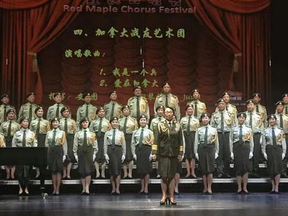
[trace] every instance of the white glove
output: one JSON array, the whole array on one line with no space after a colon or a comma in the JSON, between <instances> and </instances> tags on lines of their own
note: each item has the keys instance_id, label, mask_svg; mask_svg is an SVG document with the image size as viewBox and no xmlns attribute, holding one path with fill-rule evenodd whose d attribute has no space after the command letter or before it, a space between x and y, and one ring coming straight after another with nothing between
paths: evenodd
<instances>
[{"instance_id":1,"label":"white glove","mask_svg":"<svg viewBox=\"0 0 288 216\"><path fill-rule=\"evenodd\" d=\"M93 162L94 162L96 158L96 154L93 154Z\"/></svg>"},{"instance_id":2,"label":"white glove","mask_svg":"<svg viewBox=\"0 0 288 216\"><path fill-rule=\"evenodd\" d=\"M121 159L122 163L123 163L125 159L125 155L122 155Z\"/></svg>"},{"instance_id":3,"label":"white glove","mask_svg":"<svg viewBox=\"0 0 288 216\"><path fill-rule=\"evenodd\" d=\"M199 157L198 153L195 153L195 157L199 162Z\"/></svg>"},{"instance_id":4,"label":"white glove","mask_svg":"<svg viewBox=\"0 0 288 216\"><path fill-rule=\"evenodd\" d=\"M62 161L65 162L66 158L66 155L63 155L63 157Z\"/></svg>"},{"instance_id":5,"label":"white glove","mask_svg":"<svg viewBox=\"0 0 288 216\"><path fill-rule=\"evenodd\" d=\"M136 162L137 158L137 155L135 154L133 156L133 158Z\"/></svg>"},{"instance_id":6,"label":"white glove","mask_svg":"<svg viewBox=\"0 0 288 216\"><path fill-rule=\"evenodd\" d=\"M104 156L107 164L109 163L109 157L106 153Z\"/></svg>"},{"instance_id":7,"label":"white glove","mask_svg":"<svg viewBox=\"0 0 288 216\"><path fill-rule=\"evenodd\" d=\"M149 156L149 161L152 161L153 157L151 153Z\"/></svg>"},{"instance_id":8,"label":"white glove","mask_svg":"<svg viewBox=\"0 0 288 216\"><path fill-rule=\"evenodd\" d=\"M266 161L267 159L268 161L268 157L266 153L263 153L263 155Z\"/></svg>"},{"instance_id":9,"label":"white glove","mask_svg":"<svg viewBox=\"0 0 288 216\"><path fill-rule=\"evenodd\" d=\"M219 158L218 157L218 153L215 153L215 159Z\"/></svg>"},{"instance_id":10,"label":"white glove","mask_svg":"<svg viewBox=\"0 0 288 216\"><path fill-rule=\"evenodd\" d=\"M283 153L282 156L282 161L285 157L285 153Z\"/></svg>"},{"instance_id":11,"label":"white glove","mask_svg":"<svg viewBox=\"0 0 288 216\"><path fill-rule=\"evenodd\" d=\"M233 161L234 159L234 153L232 151L230 156Z\"/></svg>"},{"instance_id":12,"label":"white glove","mask_svg":"<svg viewBox=\"0 0 288 216\"><path fill-rule=\"evenodd\" d=\"M76 161L77 163L78 161L78 155L76 154L75 153L74 157Z\"/></svg>"},{"instance_id":13,"label":"white glove","mask_svg":"<svg viewBox=\"0 0 288 216\"><path fill-rule=\"evenodd\" d=\"M253 156L253 152L249 152L249 158L250 160Z\"/></svg>"}]
</instances>

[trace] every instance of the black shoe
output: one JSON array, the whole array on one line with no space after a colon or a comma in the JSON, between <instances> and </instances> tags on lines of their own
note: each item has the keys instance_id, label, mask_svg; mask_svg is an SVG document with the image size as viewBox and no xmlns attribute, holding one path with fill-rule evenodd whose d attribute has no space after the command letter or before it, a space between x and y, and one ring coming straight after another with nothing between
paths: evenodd
<instances>
[{"instance_id":1,"label":"black shoe","mask_svg":"<svg viewBox=\"0 0 288 216\"><path fill-rule=\"evenodd\" d=\"M142 195L144 194L144 191L142 191L137 194Z\"/></svg>"},{"instance_id":2,"label":"black shoe","mask_svg":"<svg viewBox=\"0 0 288 216\"><path fill-rule=\"evenodd\" d=\"M111 192L111 195L116 195L116 192Z\"/></svg>"},{"instance_id":3,"label":"black shoe","mask_svg":"<svg viewBox=\"0 0 288 216\"><path fill-rule=\"evenodd\" d=\"M179 195L181 193L177 192L174 192L175 195Z\"/></svg>"},{"instance_id":4,"label":"black shoe","mask_svg":"<svg viewBox=\"0 0 288 216\"><path fill-rule=\"evenodd\" d=\"M120 192L115 192L115 195L120 195Z\"/></svg>"},{"instance_id":5,"label":"black shoe","mask_svg":"<svg viewBox=\"0 0 288 216\"><path fill-rule=\"evenodd\" d=\"M82 191L81 194L82 195L86 195L86 192Z\"/></svg>"},{"instance_id":6,"label":"black shoe","mask_svg":"<svg viewBox=\"0 0 288 216\"><path fill-rule=\"evenodd\" d=\"M144 192L144 195L149 195L149 193L148 192Z\"/></svg>"},{"instance_id":7,"label":"black shoe","mask_svg":"<svg viewBox=\"0 0 288 216\"><path fill-rule=\"evenodd\" d=\"M18 194L18 196L25 196L25 192L23 190L23 192Z\"/></svg>"},{"instance_id":8,"label":"black shoe","mask_svg":"<svg viewBox=\"0 0 288 216\"><path fill-rule=\"evenodd\" d=\"M212 190L211 192L208 192L205 194L209 195L213 195L213 194Z\"/></svg>"},{"instance_id":9,"label":"black shoe","mask_svg":"<svg viewBox=\"0 0 288 216\"><path fill-rule=\"evenodd\" d=\"M242 193L245 194L250 194L249 191L246 191L242 190Z\"/></svg>"},{"instance_id":10,"label":"black shoe","mask_svg":"<svg viewBox=\"0 0 288 216\"><path fill-rule=\"evenodd\" d=\"M236 192L237 194L241 194L243 192L241 190Z\"/></svg>"}]
</instances>

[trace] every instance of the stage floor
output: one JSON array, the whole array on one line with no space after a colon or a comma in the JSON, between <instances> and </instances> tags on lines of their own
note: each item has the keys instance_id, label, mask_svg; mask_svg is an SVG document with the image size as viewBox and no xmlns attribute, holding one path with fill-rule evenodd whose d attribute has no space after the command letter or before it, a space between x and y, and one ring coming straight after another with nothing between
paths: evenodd
<instances>
[{"instance_id":1,"label":"stage floor","mask_svg":"<svg viewBox=\"0 0 288 216\"><path fill-rule=\"evenodd\" d=\"M276 195L265 193L252 193L248 195L238 195L235 193L215 193L211 195L184 193L177 196L178 206L160 206L159 203L161 196L159 193L152 193L147 196L135 194L123 194L115 196L102 193L88 196L72 195L48 196L45 200L39 195L35 195L27 197L19 197L15 195L0 195L0 215L11 216L19 215L24 216L52 216L84 216L89 215L114 216L155 216L169 215L186 216L189 214L208 216L225 216L230 215L237 216L278 215L287 215L288 207L288 193L283 193Z\"/></svg>"}]
</instances>

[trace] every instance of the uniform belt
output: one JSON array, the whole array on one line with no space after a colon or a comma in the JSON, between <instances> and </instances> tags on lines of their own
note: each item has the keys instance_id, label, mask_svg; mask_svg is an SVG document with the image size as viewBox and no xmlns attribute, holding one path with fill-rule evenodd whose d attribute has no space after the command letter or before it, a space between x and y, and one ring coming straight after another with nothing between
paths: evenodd
<instances>
[{"instance_id":1,"label":"uniform belt","mask_svg":"<svg viewBox=\"0 0 288 216\"><path fill-rule=\"evenodd\" d=\"M221 133L227 134L225 133L230 133L230 131L226 131L222 132L219 131L217 132L223 134Z\"/></svg>"},{"instance_id":2,"label":"uniform belt","mask_svg":"<svg viewBox=\"0 0 288 216\"><path fill-rule=\"evenodd\" d=\"M252 133L256 135L257 134L261 134L261 132L255 132L257 133Z\"/></svg>"}]
</instances>

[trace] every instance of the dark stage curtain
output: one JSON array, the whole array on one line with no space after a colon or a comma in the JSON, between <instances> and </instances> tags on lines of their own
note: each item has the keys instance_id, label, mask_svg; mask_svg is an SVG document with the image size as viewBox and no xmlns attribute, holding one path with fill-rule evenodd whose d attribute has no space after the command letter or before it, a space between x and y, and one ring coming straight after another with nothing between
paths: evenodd
<instances>
[{"instance_id":1,"label":"dark stage curtain","mask_svg":"<svg viewBox=\"0 0 288 216\"><path fill-rule=\"evenodd\" d=\"M0 2L0 6L1 8L10 9L29 9L31 8L40 6L52 0L1 0Z\"/></svg>"},{"instance_id":2,"label":"dark stage curtain","mask_svg":"<svg viewBox=\"0 0 288 216\"><path fill-rule=\"evenodd\" d=\"M199 88L202 100L206 102L211 113L215 108L214 103L223 91L229 89L229 82L231 78L231 70L233 62L233 53L214 39L204 27L200 25L193 15L180 15L168 16L156 14L143 15L135 14L105 15L88 13L80 15L51 45L38 54L44 94L43 101L44 108L52 104L48 95L55 90L65 92L65 103L70 105L74 114L78 106L84 102L75 99L80 92L98 92L98 100L94 103L99 106L109 101L109 93L115 89L114 84L116 79L112 72L116 67L122 72L125 67L129 71L142 70L142 59L144 59L144 69L150 73L153 68L157 71L157 75L144 77L139 74L130 74L129 77L120 76L122 87L117 89L119 100L122 104L126 104L128 99L133 93L133 82L127 87L122 86L127 78L131 81L136 80L140 82L147 78L150 83L147 88L143 88L143 92L150 100L150 110L153 110L154 99L161 90L162 83L169 82L172 88L172 92L179 97L183 115L187 101L183 99L183 94L190 95L194 88ZM117 37L113 39L109 37L95 37L92 31L98 28L106 30L113 26L117 29L136 27L141 27L142 23L152 31L156 28L164 28L170 27L175 29L182 27L186 29L186 39L178 38L149 39L127 38ZM63 55L66 49L83 50L87 49L98 50L106 55L96 58L78 58L74 56L67 58ZM73 30L80 28L91 37L74 36ZM107 86L103 87L99 86L101 79L105 79ZM158 88L151 85L155 79L158 84ZM101 68L106 75L105 77L100 74ZM89 20L89 26L85 25Z\"/></svg>"},{"instance_id":3,"label":"dark stage curtain","mask_svg":"<svg viewBox=\"0 0 288 216\"><path fill-rule=\"evenodd\" d=\"M71 13L63 12L63 5L66 4L76 6L84 4L85 0L76 0L42 1L25 1L27 10L21 10L24 6L23 1L4 1L2 6L18 10L3 10L2 16L3 28L3 55L2 62L3 66L2 79L2 93L6 92L10 94L14 105L18 108L25 100L26 94L31 91L36 91L37 101L40 104L42 100L42 81L38 67L37 60L37 53L54 40L73 20L79 13Z\"/></svg>"},{"instance_id":4,"label":"dark stage curtain","mask_svg":"<svg viewBox=\"0 0 288 216\"><path fill-rule=\"evenodd\" d=\"M228 11L239 13L254 13L262 10L265 9L270 6L270 0L226 0L208 0L215 6Z\"/></svg>"},{"instance_id":5,"label":"dark stage curtain","mask_svg":"<svg viewBox=\"0 0 288 216\"><path fill-rule=\"evenodd\" d=\"M269 9L265 9L269 6L270 1L264 0L251 0L247 1L241 0L226 1L200 0L186 0L188 5L197 9L196 18L209 29L213 36L217 38L219 42L234 53L234 62L231 79L229 84L230 90L240 89L248 99L254 91L262 94L264 103L269 102L271 97L270 92L270 82L271 78L269 62L270 44L269 45L270 35L270 29L269 19L270 13ZM234 73L238 71L241 73Z\"/></svg>"},{"instance_id":6,"label":"dark stage curtain","mask_svg":"<svg viewBox=\"0 0 288 216\"><path fill-rule=\"evenodd\" d=\"M10 94L12 99L12 103L18 107L23 103L29 91L36 91L38 103L45 102L49 87L41 85L43 81L54 88L53 93L57 90L70 93L71 105L80 103L72 99L76 93L76 84L85 83L90 84L77 89L77 93L86 90L96 91L98 87L95 82L99 79L98 69L103 67L107 70L116 67L132 69L141 67L141 58L145 59L145 68L156 68L159 72L156 78L160 84L167 81L171 82L173 90L181 93L191 90L196 86L202 91L203 99L208 103L216 99L223 90L242 91L245 97L249 97L255 91L262 93L264 102L270 101L270 70L268 65L269 53L269 1L265 0L238 1L234 0L225 5L225 1L199 0L185 0L190 7L196 6L196 17L225 48L219 46L206 32L194 50L193 39L188 39L184 42L179 40L169 39L159 42L152 39L143 41L118 39L112 41L108 38L98 41L91 41L89 45L97 47L105 46L107 56L98 61L83 62L85 60L71 61L63 58L62 52L57 55L44 59L37 54L42 51L58 37L73 21L79 13L68 13L63 11L63 4L77 6L85 4L85 0L33 1L26 0L25 7L22 1L6 1L1 1L0 7L4 8L1 14L3 38L3 55L1 60L2 70L1 90ZM99 97L99 105L106 101L108 93L113 86L101 93ZM44 67L45 61L51 64L57 64L58 70L50 71ZM126 89L119 89L123 102L131 93ZM181 21L170 18L163 21L175 26ZM147 25L153 25L161 20L151 22L152 18L147 15ZM62 48L68 45L68 40L75 40L68 37L62 44L57 44ZM77 75L67 83L63 81L70 74ZM140 45L144 50L142 57L137 52ZM125 19L125 22L135 25L137 19L132 21ZM148 88L145 93L160 91ZM53 74L58 75L58 80L52 80ZM38 65L38 59L42 65L39 72ZM227 49L234 53L234 64L233 58ZM109 20L104 20L105 25L109 25ZM191 20L191 26L198 25ZM157 56L157 61L153 60L152 56ZM115 24L123 22L119 19ZM219 58L210 58L217 55ZM80 39L78 43L84 43ZM202 28L201 33L206 31Z\"/></svg>"}]
</instances>

